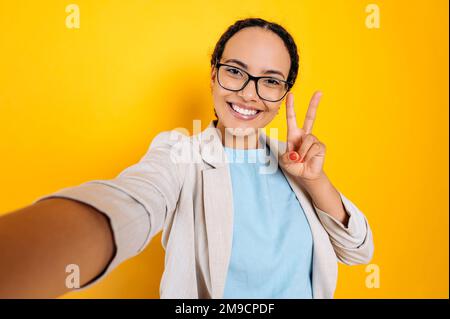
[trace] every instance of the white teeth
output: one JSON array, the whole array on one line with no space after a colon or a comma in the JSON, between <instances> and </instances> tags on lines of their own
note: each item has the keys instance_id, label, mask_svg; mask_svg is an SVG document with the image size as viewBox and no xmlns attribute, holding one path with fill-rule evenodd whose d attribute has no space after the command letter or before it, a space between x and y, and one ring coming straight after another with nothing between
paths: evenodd
<instances>
[{"instance_id":1,"label":"white teeth","mask_svg":"<svg viewBox=\"0 0 450 319\"><path fill-rule=\"evenodd\" d=\"M232 108L237 112L243 115L251 116L256 114L257 112L257 110L251 110L240 108L237 106L233 104L231 104Z\"/></svg>"}]
</instances>

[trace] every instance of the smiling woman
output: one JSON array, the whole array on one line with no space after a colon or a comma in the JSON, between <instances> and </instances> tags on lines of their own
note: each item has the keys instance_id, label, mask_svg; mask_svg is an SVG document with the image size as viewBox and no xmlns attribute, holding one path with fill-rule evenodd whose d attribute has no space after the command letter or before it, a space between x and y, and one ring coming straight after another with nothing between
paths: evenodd
<instances>
[{"instance_id":1,"label":"smiling woman","mask_svg":"<svg viewBox=\"0 0 450 319\"><path fill-rule=\"evenodd\" d=\"M296 45L292 37L281 25L256 18L238 21L228 28L218 41L211 58L211 82L216 116L218 120L218 127L224 137L225 133L224 128L262 128L272 121L278 112L283 98L296 81L299 65L299 58Z\"/></svg>"},{"instance_id":2,"label":"smiling woman","mask_svg":"<svg viewBox=\"0 0 450 319\"><path fill-rule=\"evenodd\" d=\"M162 244L166 252L165 267L160 288L161 298L333 298L337 278L337 261L350 265L370 262L373 252L372 232L364 214L348 199L334 187L323 170L325 146L312 132L321 92L316 92L311 99L302 127L298 127L291 90L298 73L298 54L294 40L282 26L256 17L235 22L220 38L212 55L210 83L217 118L202 133L187 137L175 130L157 135L143 158L136 164L125 169L115 179L90 181L40 198L32 205L16 213L0 218L0 250L12 258L0 259L0 295L9 293L1 287L9 287L16 296L54 296L70 290L63 286L62 270L75 259L83 275L80 289L85 289L103 278L119 264L143 251L153 237L162 230ZM277 114L286 96L287 143L266 137L260 130L269 124ZM198 161L180 163L171 157L177 141L182 141ZM278 164L269 174L261 173L264 164L257 160L267 155ZM38 290L28 291L35 284L34 277L43 266L46 270ZM68 237L60 224L65 222L75 225ZM22 259L27 260L29 267L20 267ZM26 237L14 229L27 229ZM43 264L39 257L44 251L47 257ZM36 227L35 215L41 216Z\"/></svg>"}]
</instances>

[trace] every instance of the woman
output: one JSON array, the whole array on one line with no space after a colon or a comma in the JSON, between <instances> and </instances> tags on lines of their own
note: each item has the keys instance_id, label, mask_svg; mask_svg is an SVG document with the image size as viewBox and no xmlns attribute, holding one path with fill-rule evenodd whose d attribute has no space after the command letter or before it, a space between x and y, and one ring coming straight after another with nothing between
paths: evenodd
<instances>
[{"instance_id":1,"label":"woman","mask_svg":"<svg viewBox=\"0 0 450 319\"><path fill-rule=\"evenodd\" d=\"M298 73L298 55L294 40L282 26L259 19L238 20L223 34L216 46L211 61L211 88L217 118L202 133L187 137L177 131L163 132L156 137L140 162L124 170L115 179L90 181L38 199L32 206L0 219L0 230L16 229L35 222L29 241L64 233L65 224L54 221L66 217L66 222L75 226L69 239L62 235L57 245L51 240L38 240L38 249L45 249L54 255L42 267L47 277L42 283L48 296L67 291L61 285L61 267L71 258L77 258L82 274L82 290L97 282L123 261L141 252L155 234L162 230L162 243L165 250L165 268L160 287L161 298L332 298L336 286L337 260L349 265L369 262L374 251L371 230L365 217L354 204L335 189L323 170L325 146L312 132L321 92L313 94L302 128L297 126L291 89ZM268 137L261 131L278 113L285 97L288 133L287 144ZM27 286L31 271L13 272L7 278L0 278L11 290L18 286L10 277L21 278L22 288ZM39 221L29 217L37 211L42 212ZM35 259L27 257L31 268ZM17 235L9 230L9 239ZM64 209L65 214L55 214Z\"/></svg>"}]
</instances>

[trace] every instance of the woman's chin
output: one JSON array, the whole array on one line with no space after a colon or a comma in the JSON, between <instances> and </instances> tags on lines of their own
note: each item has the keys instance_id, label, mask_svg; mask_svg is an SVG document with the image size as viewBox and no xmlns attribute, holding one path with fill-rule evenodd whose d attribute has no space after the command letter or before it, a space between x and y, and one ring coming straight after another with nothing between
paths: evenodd
<instances>
[{"instance_id":1,"label":"woman's chin","mask_svg":"<svg viewBox=\"0 0 450 319\"><path fill-rule=\"evenodd\" d=\"M242 137L252 135L256 133L258 129L256 126L250 125L244 125L240 123L230 123L230 125L226 125L225 127L227 134L229 134L233 135L237 137Z\"/></svg>"}]
</instances>

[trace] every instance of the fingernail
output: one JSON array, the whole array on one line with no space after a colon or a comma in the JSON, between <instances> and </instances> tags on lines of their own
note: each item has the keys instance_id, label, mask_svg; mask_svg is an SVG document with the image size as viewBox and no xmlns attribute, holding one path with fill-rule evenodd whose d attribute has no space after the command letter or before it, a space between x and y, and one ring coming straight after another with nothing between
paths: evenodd
<instances>
[{"instance_id":1,"label":"fingernail","mask_svg":"<svg viewBox=\"0 0 450 319\"><path fill-rule=\"evenodd\" d=\"M299 157L298 153L294 151L291 151L289 154L289 159L292 161L297 161Z\"/></svg>"}]
</instances>

